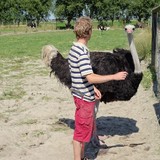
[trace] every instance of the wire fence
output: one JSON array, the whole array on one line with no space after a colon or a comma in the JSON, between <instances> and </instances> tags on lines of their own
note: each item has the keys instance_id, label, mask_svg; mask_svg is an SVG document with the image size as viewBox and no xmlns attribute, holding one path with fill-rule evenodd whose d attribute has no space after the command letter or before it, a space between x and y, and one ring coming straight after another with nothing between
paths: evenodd
<instances>
[{"instance_id":1,"label":"wire fence","mask_svg":"<svg viewBox=\"0 0 160 160\"><path fill-rule=\"evenodd\" d=\"M152 67L153 65L155 69L156 79L154 83L154 91L159 100L160 100L160 6L157 7L152 10Z\"/></svg>"}]
</instances>

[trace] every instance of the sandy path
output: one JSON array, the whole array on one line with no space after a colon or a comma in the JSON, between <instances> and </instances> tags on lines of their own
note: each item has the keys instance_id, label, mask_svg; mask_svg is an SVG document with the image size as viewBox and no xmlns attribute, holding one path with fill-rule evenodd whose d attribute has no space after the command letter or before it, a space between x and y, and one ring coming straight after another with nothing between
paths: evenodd
<instances>
[{"instance_id":1,"label":"sandy path","mask_svg":"<svg viewBox=\"0 0 160 160\"><path fill-rule=\"evenodd\" d=\"M22 70L16 73L11 71L6 75L1 73L1 89L0 94L2 95L7 88L13 86L18 83L20 87L27 93L20 99L0 99L0 159L3 160L73 160L72 143L72 138L74 118L74 105L69 90L58 83L56 79L52 76L51 79L46 73L41 75L41 72L48 72L44 68L40 61L23 63L23 67L28 71L35 70L26 74L18 79L14 79L13 75L22 74ZM109 148L104 150L99 150L96 160L160 160L160 129L155 111L155 109L160 109L160 105L151 90L145 91L140 85L138 92L130 101L124 102L116 102L105 104L101 103L97 117L98 133L104 135L110 135L105 141ZM62 117L65 123L58 123Z\"/></svg>"}]
</instances>

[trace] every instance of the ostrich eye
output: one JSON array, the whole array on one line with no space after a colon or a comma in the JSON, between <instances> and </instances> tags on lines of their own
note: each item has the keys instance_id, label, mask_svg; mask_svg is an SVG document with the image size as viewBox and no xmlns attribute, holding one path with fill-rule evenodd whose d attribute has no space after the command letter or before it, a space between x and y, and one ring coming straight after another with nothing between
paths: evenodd
<instances>
[{"instance_id":1,"label":"ostrich eye","mask_svg":"<svg viewBox=\"0 0 160 160\"><path fill-rule=\"evenodd\" d=\"M125 28L125 32L127 29L128 28Z\"/></svg>"},{"instance_id":2,"label":"ostrich eye","mask_svg":"<svg viewBox=\"0 0 160 160\"><path fill-rule=\"evenodd\" d=\"M135 28L132 29L135 30Z\"/></svg>"}]
</instances>

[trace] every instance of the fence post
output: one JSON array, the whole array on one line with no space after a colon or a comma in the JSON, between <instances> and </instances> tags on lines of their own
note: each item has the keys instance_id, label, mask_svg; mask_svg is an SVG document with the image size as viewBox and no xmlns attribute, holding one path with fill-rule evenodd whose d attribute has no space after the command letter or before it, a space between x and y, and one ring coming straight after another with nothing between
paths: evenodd
<instances>
[{"instance_id":1,"label":"fence post","mask_svg":"<svg viewBox=\"0 0 160 160\"><path fill-rule=\"evenodd\" d=\"M155 94L159 100L160 98L160 6L157 7L152 10L152 62L151 60L152 65L155 69L156 77L156 82L154 84L154 90Z\"/></svg>"}]
</instances>

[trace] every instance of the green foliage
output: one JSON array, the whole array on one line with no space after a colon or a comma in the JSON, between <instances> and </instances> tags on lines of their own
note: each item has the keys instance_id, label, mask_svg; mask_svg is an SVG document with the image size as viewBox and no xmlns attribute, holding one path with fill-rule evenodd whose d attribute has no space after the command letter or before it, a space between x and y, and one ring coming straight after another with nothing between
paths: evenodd
<instances>
[{"instance_id":1,"label":"green foliage","mask_svg":"<svg viewBox=\"0 0 160 160\"><path fill-rule=\"evenodd\" d=\"M142 86L146 89L151 89L149 88L153 85L152 84L154 80L155 82L156 76L154 69L154 67L153 69L151 65L150 67L151 57L151 28L148 28L144 29L140 29L136 32L138 32L138 34L136 34L135 42L137 51L139 55L139 57L142 61L143 59L145 64L146 63L148 66L143 73Z\"/></svg>"},{"instance_id":2,"label":"green foliage","mask_svg":"<svg viewBox=\"0 0 160 160\"><path fill-rule=\"evenodd\" d=\"M153 81L154 83L156 79L156 75L155 70L153 66L149 65L143 72L142 86L146 89L146 90L151 88L153 83Z\"/></svg>"},{"instance_id":3,"label":"green foliage","mask_svg":"<svg viewBox=\"0 0 160 160\"><path fill-rule=\"evenodd\" d=\"M23 15L21 13L21 6L22 8L20 1L18 0L1 0L0 3L0 22L3 22L5 24L11 22L16 23L14 22L22 20Z\"/></svg>"},{"instance_id":4,"label":"green foliage","mask_svg":"<svg viewBox=\"0 0 160 160\"><path fill-rule=\"evenodd\" d=\"M0 22L3 23L11 23L13 22L18 24L25 19L28 20L33 20L33 19L37 20L37 22L38 24L40 20L46 18L48 15L52 5L52 0L46 0L48 1L42 0L22 0L24 1L18 0L1 0L0 3Z\"/></svg>"},{"instance_id":5,"label":"green foliage","mask_svg":"<svg viewBox=\"0 0 160 160\"><path fill-rule=\"evenodd\" d=\"M140 32L135 38L135 42L136 46L140 59L150 60L151 58L151 38L152 40L151 33L151 28L147 28L143 29L140 29L139 32Z\"/></svg>"},{"instance_id":6,"label":"green foliage","mask_svg":"<svg viewBox=\"0 0 160 160\"><path fill-rule=\"evenodd\" d=\"M66 23L67 28L70 28L71 23L70 25L71 20L72 20L76 17L80 17L78 16L82 15L82 12L85 6L85 4L83 0L64 0L66 1L62 0L57 0L55 3L54 15L55 13L56 17L63 18L63 19L66 18L67 20L67 25Z\"/></svg>"},{"instance_id":7,"label":"green foliage","mask_svg":"<svg viewBox=\"0 0 160 160\"><path fill-rule=\"evenodd\" d=\"M39 23L41 19L45 19L49 14L49 12L52 6L52 0L46 0L48 1L40 0L31 0L33 1L28 0L24 0L23 3L23 10L25 13L26 18L29 20L31 20L36 19L38 24L39 24Z\"/></svg>"},{"instance_id":8,"label":"green foliage","mask_svg":"<svg viewBox=\"0 0 160 160\"><path fill-rule=\"evenodd\" d=\"M132 11L132 15L138 17L138 21L141 22L142 18L145 20L149 20L148 19L151 15L151 10L158 5L157 0L136 0L132 1L131 5Z\"/></svg>"},{"instance_id":9,"label":"green foliage","mask_svg":"<svg viewBox=\"0 0 160 160\"><path fill-rule=\"evenodd\" d=\"M147 90L148 88L149 90L152 84L152 74L150 70L148 69L144 71L143 72L142 86Z\"/></svg>"},{"instance_id":10,"label":"green foliage","mask_svg":"<svg viewBox=\"0 0 160 160\"><path fill-rule=\"evenodd\" d=\"M150 16L151 14L151 10L159 4L160 4L159 0L136 0L132 1L128 0L73 0L22 0L1 0L0 3L0 21L2 24L6 24L10 23L15 24L20 24L20 22L23 22L31 20L35 20L38 24L42 21L47 20L50 13L55 13L53 14L57 17L55 18L66 19L67 21L66 25L69 29L70 25L70 22L76 18L79 17L84 14L96 19L99 21L104 20L109 21L107 20L112 20L112 24L110 25L113 25L114 20L123 20L124 22L128 22L135 16L139 21L143 20L147 20Z\"/></svg>"},{"instance_id":11,"label":"green foliage","mask_svg":"<svg viewBox=\"0 0 160 160\"><path fill-rule=\"evenodd\" d=\"M100 1L94 0L89 0L91 1L86 1L86 4L87 8L85 9L87 14L88 15L93 18L95 18L100 21L103 20L112 20L112 24L110 25L113 25L114 20L119 19L117 20L121 20L125 22L129 22L133 17L134 15L137 19L138 17L138 21L141 21L143 17L143 20L147 20L151 15L151 11L153 8L154 7L158 5L158 4L157 0L137 0L133 1L127 0L98 0Z\"/></svg>"}]
</instances>

